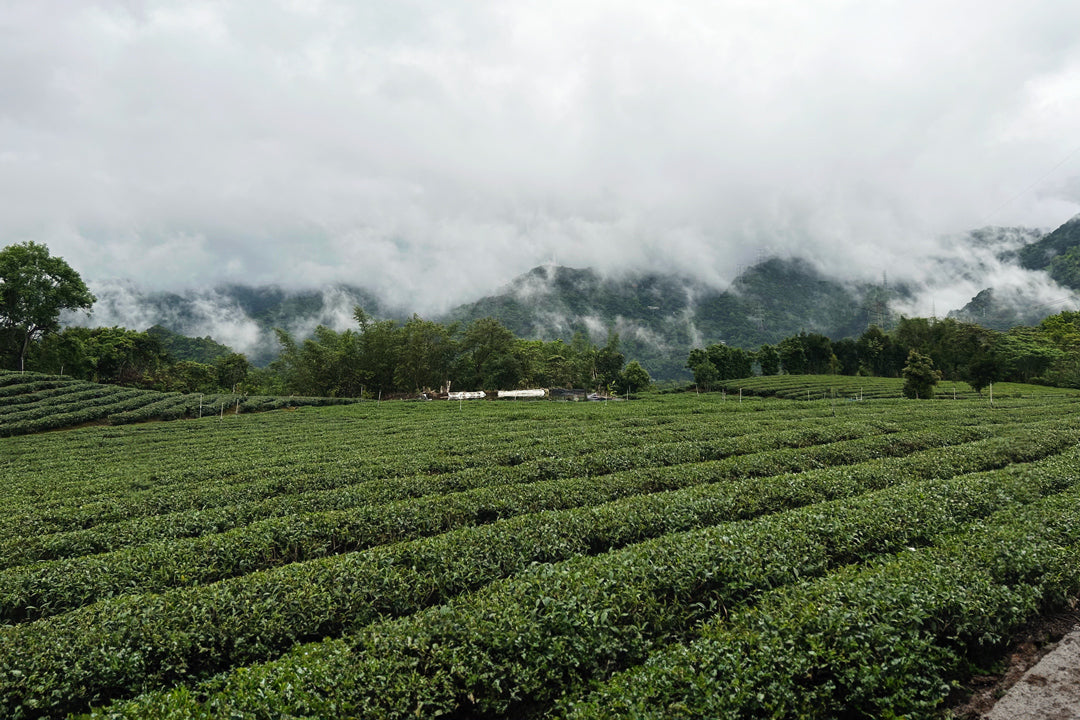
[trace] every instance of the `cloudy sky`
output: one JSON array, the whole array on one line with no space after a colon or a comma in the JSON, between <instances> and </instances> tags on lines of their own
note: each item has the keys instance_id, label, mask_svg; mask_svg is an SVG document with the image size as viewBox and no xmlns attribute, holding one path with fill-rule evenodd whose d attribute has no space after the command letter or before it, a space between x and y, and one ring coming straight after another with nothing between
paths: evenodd
<instances>
[{"instance_id":1,"label":"cloudy sky","mask_svg":"<svg viewBox=\"0 0 1080 720\"><path fill-rule=\"evenodd\" d=\"M1055 227L1080 211L1080 7L1076 0L733 0L639 1L292 0L146 1L12 0L0 3L0 245L30 239L45 242L93 283L118 277L156 288L185 288L227 281L308 286L340 280L370 287L424 311L466 299L538 264L678 270L723 283L763 248L874 276L915 272L942 236L990 224Z\"/></svg>"}]
</instances>

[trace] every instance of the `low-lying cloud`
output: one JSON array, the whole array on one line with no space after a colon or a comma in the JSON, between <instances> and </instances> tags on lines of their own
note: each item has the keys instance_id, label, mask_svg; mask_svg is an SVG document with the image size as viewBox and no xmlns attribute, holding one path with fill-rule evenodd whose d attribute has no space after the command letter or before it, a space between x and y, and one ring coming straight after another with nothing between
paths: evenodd
<instances>
[{"instance_id":1,"label":"low-lying cloud","mask_svg":"<svg viewBox=\"0 0 1080 720\"><path fill-rule=\"evenodd\" d=\"M392 303L429 315L480 295L545 261L612 272L635 269L679 272L721 286L761 251L807 258L841 275L921 280L948 235L991 224L1052 228L1080 211L1080 4L1068 0L904 3L658 2L350 2L81 0L6 4L0 13L0 243L43 240L96 284L121 279L152 290L181 290L233 283L312 287L343 283L371 288Z\"/></svg>"},{"instance_id":2,"label":"low-lying cloud","mask_svg":"<svg viewBox=\"0 0 1080 720\"><path fill-rule=\"evenodd\" d=\"M129 282L107 282L90 284L97 300L90 313L67 313L62 319L65 324L89 326L122 326L141 331L157 324L190 337L209 337L247 355L259 364L264 364L276 356L280 348L272 328L284 329L297 339L308 338L319 324L338 331L357 328L353 310L366 303L367 298L349 288L329 285L317 291L300 294L271 287L253 288L216 288L190 289L175 293L150 292ZM270 316L261 318L248 307L244 307L240 298L255 291L263 294ZM302 304L300 308L281 312L289 302Z\"/></svg>"}]
</instances>

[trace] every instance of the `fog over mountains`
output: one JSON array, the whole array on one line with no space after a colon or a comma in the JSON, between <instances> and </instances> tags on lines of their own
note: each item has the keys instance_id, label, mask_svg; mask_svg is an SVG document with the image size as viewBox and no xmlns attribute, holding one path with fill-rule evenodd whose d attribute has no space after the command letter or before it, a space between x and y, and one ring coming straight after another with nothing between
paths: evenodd
<instances>
[{"instance_id":1,"label":"fog over mountains","mask_svg":"<svg viewBox=\"0 0 1080 720\"><path fill-rule=\"evenodd\" d=\"M228 289L277 287L290 296L317 290L326 317L304 310L305 322L339 322L354 287L374 294L386 309L438 317L487 296L539 265L592 268L605 280L657 274L687 285L696 303L702 288L730 290L739 274L768 257L803 260L823 276L845 285L902 284L911 289L911 313L960 308L987 286L1012 303L1014 286L1049 303L1061 295L995 261L996 248L973 249L967 231L987 225L1052 229L1080 211L1080 4L1071 0L916 0L898 3L685 0L677 3L618 0L487 3L458 0L312 0L75 0L0 3L0 246L33 239L71 263L102 295L101 320L143 325L151 318L141 298L151 290L173 293L173 319L251 350L261 341L256 329L267 322Z\"/></svg>"},{"instance_id":2,"label":"fog over mountains","mask_svg":"<svg viewBox=\"0 0 1080 720\"><path fill-rule=\"evenodd\" d=\"M989 227L941 240L935 253L912 264L922 269L919 275L883 272L877 281L852 280L865 275L857 268L817 263L805 258L764 256L749 266L735 268L734 280L724 285L668 272L568 268L552 264L541 266L448 311L432 313L390 301L365 288L344 284L298 289L264 286L229 285L178 292L154 292L128 282L90 282L99 299L91 315L66 317L70 324L119 325L140 330L156 324L189 336L209 336L244 353L260 364L268 362L278 350L272 329L279 326L302 339L320 324L339 330L357 327L352 313L357 305L376 317L406 318L415 311L438 321L467 323L479 317L495 316L521 337L568 340L579 331L602 344L610 331L619 333L626 355L640 359L659 378L679 375L689 348L719 342L750 348L803 331L819 332L835 338L858 335L870 324L888 324L900 316L950 316L1003 329L1015 324L1034 323L1049 314L1079 307L1076 278L1069 269L1080 251L1080 215L1051 233L1034 229Z\"/></svg>"}]
</instances>

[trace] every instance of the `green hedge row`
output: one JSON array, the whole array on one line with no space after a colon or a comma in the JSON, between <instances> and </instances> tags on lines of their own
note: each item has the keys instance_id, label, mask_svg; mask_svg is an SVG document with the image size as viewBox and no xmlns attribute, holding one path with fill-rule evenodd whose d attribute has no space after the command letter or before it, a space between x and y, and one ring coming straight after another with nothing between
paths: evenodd
<instances>
[{"instance_id":1,"label":"green hedge row","mask_svg":"<svg viewBox=\"0 0 1080 720\"><path fill-rule=\"evenodd\" d=\"M121 494L114 475L95 475L90 483L81 480L81 487L64 486L41 488L48 496L36 491L43 479L29 481L17 478L21 483L34 485L34 492L24 494L20 508L18 498L8 498L8 513L0 518L0 537L19 538L73 530L138 517L267 499L286 494L331 489L376 479L396 479L413 474L438 474L476 466L491 466L505 459L497 454L483 453L480 443L454 443L461 453L450 457L441 450L406 452L367 452L367 444L386 441L367 429L344 452L337 437L318 448L319 439L305 437L303 447L292 443L267 445L264 438L240 438L235 441L261 447L260 463L254 464L245 459L230 460L228 452L213 451L222 459L204 468L189 462L180 466L182 474L172 475L162 469L153 447L142 461L144 474L152 480L152 486ZM188 450L181 446L174 451L179 456L205 454L195 447ZM124 470L139 472L139 459L132 458ZM329 465L323 455L344 457ZM551 450L544 445L534 449L539 456ZM588 444L576 433L582 449ZM571 441L566 446L577 449Z\"/></svg>"},{"instance_id":2,"label":"green hedge row","mask_svg":"<svg viewBox=\"0 0 1080 720\"><path fill-rule=\"evenodd\" d=\"M125 424L155 420L171 420L197 415L200 402L199 395L182 396L178 393L163 393L150 390L130 390L126 388L31 373L24 376L8 373L0 379L0 397L8 398L10 406L0 409L0 436L18 435L65 427L108 417L112 424ZM285 407L345 405L357 401L346 398L297 397L279 398L258 397L248 404L246 396L220 394L203 396L206 414L217 413L221 404L244 411L272 409ZM95 414L87 410L108 402L86 403L89 398L129 396L137 392L146 400L141 404L131 404L115 407L111 413Z\"/></svg>"},{"instance_id":3,"label":"green hedge row","mask_svg":"<svg viewBox=\"0 0 1080 720\"><path fill-rule=\"evenodd\" d=\"M222 429L197 423L167 430L168 437L158 436L153 443L125 443L122 459L96 450L108 437L113 444L145 429L111 430L98 437L74 435L48 437L47 458L36 452L32 459L35 466L47 466L47 477L24 472L12 478L13 485L0 490L10 513L0 518L3 534L25 535L64 530L64 526L85 527L103 520L215 505L212 495L219 487L249 485L272 476L273 484L265 489L264 498L301 489L321 489L372 479L442 472L502 462L501 455L483 452L483 438L450 438L454 449L451 457L444 446L420 448L421 437L404 453L399 446L388 450L385 437L371 427L348 428L364 422L365 418L335 418L333 432L291 416L277 417L263 416L255 423L238 423L227 429L228 440L222 440ZM66 453L93 454L109 465L122 460L124 475L143 474L153 484L142 483L127 497L117 497L126 488L118 485L115 467L106 472L93 472L94 468L59 462ZM32 523L20 529L16 511L20 488L25 505L24 516ZM253 463L236 448L258 447L259 463ZM538 457L553 451L546 441L529 447ZM301 436L280 437L300 424L304 428ZM578 430L571 436L583 448L588 445ZM163 456L159 449L164 442L173 452ZM579 449L573 442L562 441L573 452ZM520 458L521 449L502 453ZM65 470L71 481L63 481L57 475ZM392 426L400 433L399 424L394 417ZM47 443L45 438L34 438L36 443ZM71 517L64 517L65 508L70 508ZM320 482L312 484L313 471ZM611 437L599 432L602 441Z\"/></svg>"},{"instance_id":4,"label":"green hedge row","mask_svg":"<svg viewBox=\"0 0 1080 720\"><path fill-rule=\"evenodd\" d=\"M69 394L55 398L58 402L38 403L14 413L9 413L2 418L4 423L12 423L39 419L54 414L65 414L112 404L132 398L142 398L144 402L152 399L158 394L143 390L117 388L111 392L89 397L73 397Z\"/></svg>"},{"instance_id":5,"label":"green hedge row","mask_svg":"<svg viewBox=\"0 0 1080 720\"><path fill-rule=\"evenodd\" d=\"M572 720L608 718L724 718L803 717L940 718L944 702L972 663L981 662L1032 615L1064 606L1064 600L1080 591L1080 498L1074 489L1028 507L1004 511L933 548L913 549L867 567L854 566L825 578L770 594L757 606L715 619L702 629L697 639L654 654L642 665L618 675L582 699L566 700L563 709Z\"/></svg>"},{"instance_id":6,"label":"green hedge row","mask_svg":"<svg viewBox=\"0 0 1080 720\"><path fill-rule=\"evenodd\" d=\"M51 411L40 417L12 422L0 423L0 437L5 437L69 427L106 418L110 414L140 407L146 403L149 391L139 391L135 390L119 394L106 396L100 404L92 402L80 403L80 408L64 412Z\"/></svg>"},{"instance_id":7,"label":"green hedge row","mask_svg":"<svg viewBox=\"0 0 1080 720\"><path fill-rule=\"evenodd\" d=\"M9 397L54 388L66 387L78 382L68 378L64 379L58 378L49 379L41 376L21 376L17 373L9 373L0 377L0 397Z\"/></svg>"},{"instance_id":8,"label":"green hedge row","mask_svg":"<svg viewBox=\"0 0 1080 720\"><path fill-rule=\"evenodd\" d=\"M270 518L220 534L157 542L102 554L29 565L0 571L0 622L20 622L49 616L116 595L203 584L272 567L445 532L460 526L481 524L528 513L603 503L622 497L727 480L850 465L883 456L900 455L971 439L971 429L956 429L946 437L927 431L840 442L796 450L780 450L732 458L702 467L675 466L589 478L567 479L482 488L386 504L370 504L359 497L357 506L348 510ZM978 444L967 453L972 461L990 467L1015 460L1019 455L1031 459L1057 452L1080 437L1080 432L1043 432L1025 441Z\"/></svg>"},{"instance_id":9,"label":"green hedge row","mask_svg":"<svg viewBox=\"0 0 1080 720\"><path fill-rule=\"evenodd\" d=\"M199 508L220 503L206 497L202 484L219 484L225 473L241 484L286 467L298 481L315 473L345 484L368 478L435 472L489 463L489 455L496 454L495 464L571 454L595 449L671 439L690 440L758 431L763 427L788 429L873 416L899 429L917 427L928 419L933 425L992 421L1016 422L1025 416L1013 409L989 413L951 413L945 408L874 406L872 414L854 406L834 419L828 408L803 404L773 403L766 414L733 404L695 403L692 396L681 403L659 403L647 427L621 403L602 413L594 407L566 406L562 409L536 405L512 413L485 407L459 414L445 404L363 406L325 410L320 417L333 416L331 424L310 423L302 415L276 414L212 429L196 423L170 428L138 428L131 431L96 430L86 433L56 434L34 439L48 446L10 467L13 481L0 490L0 500L10 512L0 519L0 527L11 527L13 511L32 496L34 509L43 508L24 528L12 528L11 535L28 536L65 530L42 521L40 515L51 515L63 504L75 507L75 527L90 526L94 492L106 501L101 508L113 508L116 496L130 488L134 495L128 516L137 515L142 504L164 513L184 508L160 508L155 492L175 494L180 485L187 485ZM585 451L562 447L567 441L550 442L553 428L572 433L575 443L593 445ZM393 433L394 443L407 442L407 450L386 454L386 433ZM236 449L257 446L260 462L253 464ZM294 492L288 482L280 482L276 492ZM680 405L684 415L672 417L670 405ZM104 472L114 462L122 462L122 471ZM135 434L144 440L138 444L123 441ZM164 455L156 450L166 445L176 452ZM65 459L78 457L87 460L79 465ZM6 467L5 458L0 457L0 471ZM9 446L17 452L24 443ZM292 431L302 424L303 434Z\"/></svg>"},{"instance_id":10,"label":"green hedge row","mask_svg":"<svg viewBox=\"0 0 1080 720\"><path fill-rule=\"evenodd\" d=\"M118 425L167 419L177 419L184 416L188 413L189 399L180 393L156 393L152 401L136 409L124 412L110 414L108 418L110 424Z\"/></svg>"},{"instance_id":11,"label":"green hedge row","mask_svg":"<svg viewBox=\"0 0 1080 720\"><path fill-rule=\"evenodd\" d=\"M287 471L253 483L248 475L223 478L223 485L196 480L197 487L173 483L159 490L117 496L109 492L103 502L67 502L63 507L50 506L31 496L26 510L13 506L0 521L0 542L90 527L120 520L176 511L256 501L307 490L330 489L355 484L363 480L395 479L378 484L384 499L370 498L370 502L383 502L421 494L450 492L495 483L498 479L480 471L456 476L449 473L476 467L510 466L503 482L524 482L561 477L596 476L620 470L662 464L708 460L776 448L796 448L895 431L896 427L878 420L866 422L840 422L824 426L801 426L774 432L722 437L716 440L672 445L662 444L646 449L596 450L607 446L603 433L565 443L564 449L578 450L571 456L549 456L552 448L541 446L485 453L483 442L475 444L460 443L460 453L448 457L437 452L401 458L344 469L334 474L303 478ZM401 475L410 471L416 475L402 483ZM622 448L626 443L611 441Z\"/></svg>"},{"instance_id":12,"label":"green hedge row","mask_svg":"<svg viewBox=\"0 0 1080 720\"><path fill-rule=\"evenodd\" d=\"M118 388L102 385L93 385L88 387L75 387L63 386L4 398L3 404L0 408L0 418L9 414L22 411L23 406L36 405L62 405L70 402L103 396L116 391Z\"/></svg>"},{"instance_id":13,"label":"green hedge row","mask_svg":"<svg viewBox=\"0 0 1080 720\"><path fill-rule=\"evenodd\" d=\"M817 400L835 398L859 398L881 400L894 400L901 397L902 378L890 378L828 375L780 375L776 376L760 376L724 381L717 386L728 392L792 400ZM1026 396L1054 395L1063 398L1077 398L1076 390L1067 388L1052 388L1012 383L995 383L993 396L1000 399ZM976 393L967 383L950 381L938 384L936 397L944 399L971 399L988 400L990 392Z\"/></svg>"},{"instance_id":14,"label":"green hedge row","mask_svg":"<svg viewBox=\"0 0 1080 720\"><path fill-rule=\"evenodd\" d=\"M156 692L97 713L95 717L345 717L384 718L429 717L513 717L548 707L565 694L578 692L589 681L642 661L660 643L690 632L697 623L719 612L727 613L776 588L826 573L838 566L924 545L978 518L1064 490L1078 479L1063 469L1076 467L1077 451L1050 461L981 475L908 484L853 499L823 503L749 522L726 524L692 532L672 534L595 557L541 565L441 606L363 628L355 636L299 647L278 661L244 668L217 678L195 692L185 688ZM47 712L54 702L53 696L18 699L11 712ZM353 593L368 592L367 581L343 575L341 582ZM52 667L40 670L48 678L68 676ZM1037 554L1037 540L1016 549ZM438 581L428 581L423 592L434 592ZM148 670L133 658L129 669ZM90 682L73 677L65 682Z\"/></svg>"}]
</instances>

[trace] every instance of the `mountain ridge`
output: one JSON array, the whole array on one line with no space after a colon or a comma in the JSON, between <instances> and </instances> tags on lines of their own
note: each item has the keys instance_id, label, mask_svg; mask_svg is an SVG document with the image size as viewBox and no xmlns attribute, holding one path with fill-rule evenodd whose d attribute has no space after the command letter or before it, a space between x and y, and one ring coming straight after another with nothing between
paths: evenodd
<instances>
[{"instance_id":1,"label":"mountain ridge","mask_svg":"<svg viewBox=\"0 0 1080 720\"><path fill-rule=\"evenodd\" d=\"M607 275L595 269L540 265L518 276L491 293L429 318L442 323L467 323L482 317L495 317L521 338L550 340L582 333L595 342L604 343L609 333L618 333L626 357L637 359L656 377L685 377L685 358L691 348L720 342L750 349L805 331L837 338L856 336L873 324L887 327L927 289L906 283L857 282L826 274L806 259L769 257L743 270L725 289L676 274L646 271ZM353 310L358 304L372 316L404 320L411 312L383 304L377 295L361 287L343 284L307 290L288 290L278 286L229 285L198 291L144 292L130 285L106 286L90 318L65 318L68 324L122 325L140 330L155 325L192 337L210 337L248 355L257 364L267 364L278 352L272 328L281 327L297 337L307 337L319 323L338 330L354 327ZM941 278L960 276L971 282L987 282L964 307L947 310L949 316L1001 329L1017 324L1030 324L1063 308L1046 302L1044 285L1057 275L1067 281L1071 259L1080 257L1080 219L1079 215L1048 234L1021 228L982 228L961 239L961 251L947 258L931 259ZM1031 285L994 286L994 270L1000 279L1003 270L1026 273ZM1049 283L1063 292L1073 286Z\"/></svg>"}]
</instances>

